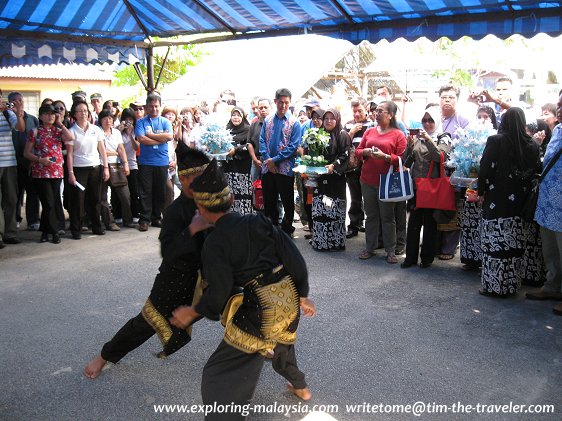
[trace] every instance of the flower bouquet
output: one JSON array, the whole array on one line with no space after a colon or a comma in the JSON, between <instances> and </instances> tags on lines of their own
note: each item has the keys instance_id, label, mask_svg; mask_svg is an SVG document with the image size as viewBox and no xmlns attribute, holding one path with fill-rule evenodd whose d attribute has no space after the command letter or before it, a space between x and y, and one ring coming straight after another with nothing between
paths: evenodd
<instances>
[{"instance_id":1,"label":"flower bouquet","mask_svg":"<svg viewBox=\"0 0 562 421\"><path fill-rule=\"evenodd\" d=\"M193 138L195 142L195 147L203 151L209 156L218 160L226 160L228 153L234 145L233 138L229 130L224 127L224 124L220 123L211 117L207 119L205 125L195 127L192 131Z\"/></svg>"},{"instance_id":2,"label":"flower bouquet","mask_svg":"<svg viewBox=\"0 0 562 421\"><path fill-rule=\"evenodd\" d=\"M308 153L301 158L300 165L293 169L295 172L299 172L308 175L307 186L314 186L316 183L316 179L319 175L328 173L325 167L329 163L323 155L326 151L330 141L330 135L322 128L308 128L302 138L302 146L308 149Z\"/></svg>"},{"instance_id":3,"label":"flower bouquet","mask_svg":"<svg viewBox=\"0 0 562 421\"><path fill-rule=\"evenodd\" d=\"M451 184L460 187L467 187L473 180L477 178L481 159L488 137L497 133L490 125L487 125L470 123L465 129L459 128L456 132L457 138L452 140L452 148L447 165L456 169L450 178Z\"/></svg>"}]
</instances>

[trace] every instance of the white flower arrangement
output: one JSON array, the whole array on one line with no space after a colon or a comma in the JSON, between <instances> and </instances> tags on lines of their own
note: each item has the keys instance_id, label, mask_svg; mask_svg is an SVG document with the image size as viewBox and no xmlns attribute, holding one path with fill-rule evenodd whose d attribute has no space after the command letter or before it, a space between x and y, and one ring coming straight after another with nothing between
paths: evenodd
<instances>
[{"instance_id":1,"label":"white flower arrangement","mask_svg":"<svg viewBox=\"0 0 562 421\"><path fill-rule=\"evenodd\" d=\"M308 128L304 134L302 139L303 147L308 148L308 154L303 156L301 160L301 164L308 166L318 167L323 166L328 164L328 161L324 158L323 153L326 152L330 141L330 135L322 128Z\"/></svg>"}]
</instances>

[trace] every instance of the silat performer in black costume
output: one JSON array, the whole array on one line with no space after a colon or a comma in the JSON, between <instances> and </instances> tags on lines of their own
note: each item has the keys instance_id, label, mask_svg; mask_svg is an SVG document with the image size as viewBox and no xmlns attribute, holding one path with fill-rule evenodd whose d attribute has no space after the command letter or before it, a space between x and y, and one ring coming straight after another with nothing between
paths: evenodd
<instances>
[{"instance_id":1,"label":"silat performer in black costume","mask_svg":"<svg viewBox=\"0 0 562 421\"><path fill-rule=\"evenodd\" d=\"M192 188L200 216L216 227L206 238L202 253L203 271L208 286L199 302L193 306L183 306L173 312L172 324L184 328L201 316L218 321L221 313L226 332L223 339L204 367L202 378L202 400L205 405L219 405L225 411L206 414L205 420L245 420L247 415L244 408L252 398L267 353L273 351L272 367L289 381L288 389L302 400L310 400L311 394L306 383L304 374L298 369L295 352L295 343L300 310L312 317L316 312L314 303L307 298L309 290L307 266L303 257L289 236L273 224L264 215L242 215L231 211L231 193L222 171L213 159L202 175L193 181ZM234 296L230 293L237 288L243 288L243 292Z\"/></svg>"},{"instance_id":2,"label":"silat performer in black costume","mask_svg":"<svg viewBox=\"0 0 562 421\"><path fill-rule=\"evenodd\" d=\"M175 327L168 322L174 309L179 306L192 305L195 295L201 296L200 270L201 266L201 252L204 240L204 231L211 226L198 215L191 188L191 182L202 173L209 163L207 156L202 152L188 147L181 142L176 150L178 162L178 174L183 190L179 197L168 207L165 213L159 238L161 245L162 262L148 298L140 313L128 321L102 349L100 353L89 362L84 369L85 376L94 380L100 374L107 361L117 363L128 353L142 344L156 333L164 348L157 356L163 358L172 354L191 341L191 328L185 329Z\"/></svg>"}]
</instances>

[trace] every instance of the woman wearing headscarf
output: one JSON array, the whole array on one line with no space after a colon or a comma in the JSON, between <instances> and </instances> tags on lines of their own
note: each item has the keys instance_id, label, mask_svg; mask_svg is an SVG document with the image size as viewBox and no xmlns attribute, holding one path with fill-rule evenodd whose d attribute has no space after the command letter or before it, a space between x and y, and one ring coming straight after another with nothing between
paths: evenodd
<instances>
[{"instance_id":1,"label":"woman wearing headscarf","mask_svg":"<svg viewBox=\"0 0 562 421\"><path fill-rule=\"evenodd\" d=\"M439 178L441 153L445 155L445 161L450 148L450 137L442 132L440 107L434 106L426 109L421 120L423 128L417 136L409 135L408 144L404 152L403 159L406 166L411 168L411 175L413 179L427 177L431 163L433 162L431 178ZM406 268L416 265L418 260L420 237L420 232L423 225L423 242L421 250L421 268L429 268L434 260L437 237L437 223L433 216L434 209L416 208L416 196L407 202L410 210L407 232L406 257L401 267Z\"/></svg>"},{"instance_id":2,"label":"woman wearing headscarf","mask_svg":"<svg viewBox=\"0 0 562 421\"><path fill-rule=\"evenodd\" d=\"M383 101L375 108L375 118L378 126L369 129L365 132L361 141L355 152L356 156L363 161L360 179L366 217L365 226L366 248L358 257L363 260L373 257L378 244L379 230L379 221L382 221L382 233L387 263L394 264L399 262L395 254L396 246L396 235L395 204L393 203L379 201L379 191L380 175L387 173L391 165L396 169L398 165L398 158L402 156L406 146L406 139L404 134L398 127L396 119L397 105L391 101Z\"/></svg>"},{"instance_id":3,"label":"woman wearing headscarf","mask_svg":"<svg viewBox=\"0 0 562 421\"><path fill-rule=\"evenodd\" d=\"M525 245L524 223L521 217L521 208L529 189L529 181L533 176L541 171L538 146L526 132L525 115L519 107L512 107L506 111L501 121L498 134L489 137L481 159L478 180L478 195L483 203L480 229L482 254L482 270L480 295L503 297L516 293L521 284L521 266Z\"/></svg>"},{"instance_id":4,"label":"woman wearing headscarf","mask_svg":"<svg viewBox=\"0 0 562 421\"><path fill-rule=\"evenodd\" d=\"M462 264L461 269L467 271L478 271L481 265L481 251L479 225L481 220L482 208L481 204L477 201L469 201L465 199L461 200L462 206L459 206L458 217L458 224L461 229L459 244L459 248L460 260ZM495 111L489 106L482 105L478 107L476 114L476 121L481 125L497 130L498 126ZM463 194L466 191L462 190Z\"/></svg>"},{"instance_id":5,"label":"woman wearing headscarf","mask_svg":"<svg viewBox=\"0 0 562 421\"><path fill-rule=\"evenodd\" d=\"M349 159L349 150L351 143L350 137L342 126L340 113L335 109L328 109L323 115L323 127L330 136L330 141L323 156L329 163L326 167L328 173L317 178L317 185L313 190L312 213L313 226L312 233L312 247L317 250L324 251L336 251L345 249L346 229L345 221L346 215L346 188L345 173Z\"/></svg>"},{"instance_id":6,"label":"woman wearing headscarf","mask_svg":"<svg viewBox=\"0 0 562 421\"><path fill-rule=\"evenodd\" d=\"M231 117L226 126L233 137L234 146L229 152L227 160L223 162L223 170L227 179L228 184L234 196L233 210L243 215L253 213L252 202L252 183L250 174L252 161L247 146L247 138L250 126L242 107L234 106L230 113Z\"/></svg>"},{"instance_id":7,"label":"woman wearing headscarf","mask_svg":"<svg viewBox=\"0 0 562 421\"><path fill-rule=\"evenodd\" d=\"M307 186L306 181L309 177L305 174L300 174L301 180L302 180L303 188L303 196L304 208L308 221L308 226L310 231L314 230L313 229L312 203L313 189L314 188ZM314 107L311 113L311 128L316 128L318 129L323 127L323 118L325 111L318 107ZM301 146L303 150L304 154L308 154L308 146L304 141ZM305 235L305 239L311 240L313 234L309 233Z\"/></svg>"},{"instance_id":8,"label":"woman wearing headscarf","mask_svg":"<svg viewBox=\"0 0 562 421\"><path fill-rule=\"evenodd\" d=\"M479 123L486 125L491 125L496 131L498 128L496 115L494 111L491 107L483 105L484 106L480 106L477 110L476 117Z\"/></svg>"}]
</instances>

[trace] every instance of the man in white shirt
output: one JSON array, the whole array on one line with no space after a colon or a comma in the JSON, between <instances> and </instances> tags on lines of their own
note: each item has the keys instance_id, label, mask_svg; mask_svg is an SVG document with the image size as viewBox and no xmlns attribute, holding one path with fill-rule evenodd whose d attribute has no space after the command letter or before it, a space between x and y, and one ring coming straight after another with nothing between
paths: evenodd
<instances>
[{"instance_id":1,"label":"man in white shirt","mask_svg":"<svg viewBox=\"0 0 562 421\"><path fill-rule=\"evenodd\" d=\"M12 137L12 129L19 131L25 131L25 127L23 103L23 99L19 97L8 103L0 98L0 199L0 248L4 248L4 244L17 244L21 242L16 236L17 231L16 218L17 196L17 163L15 150Z\"/></svg>"}]
</instances>

